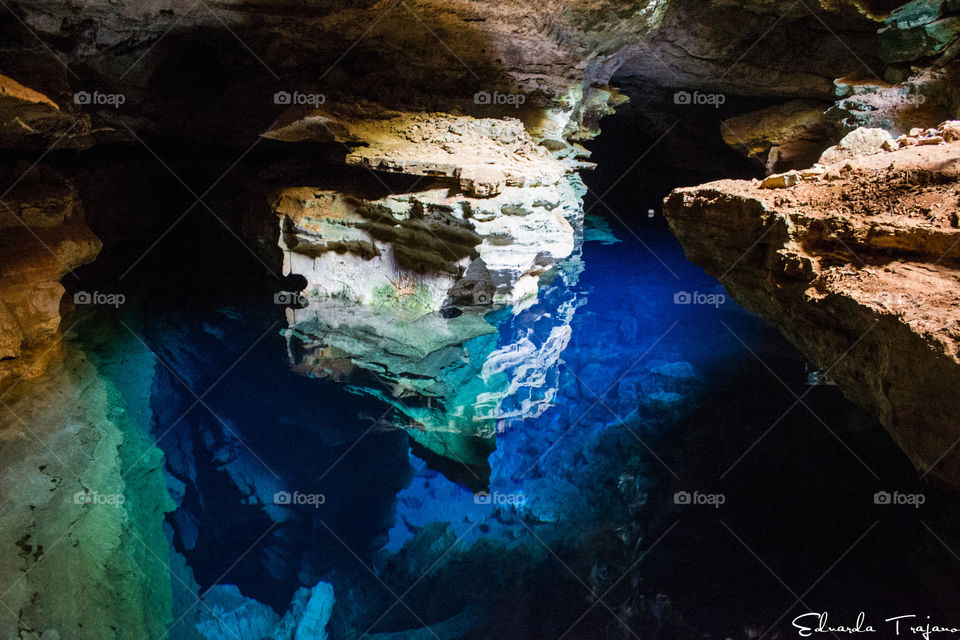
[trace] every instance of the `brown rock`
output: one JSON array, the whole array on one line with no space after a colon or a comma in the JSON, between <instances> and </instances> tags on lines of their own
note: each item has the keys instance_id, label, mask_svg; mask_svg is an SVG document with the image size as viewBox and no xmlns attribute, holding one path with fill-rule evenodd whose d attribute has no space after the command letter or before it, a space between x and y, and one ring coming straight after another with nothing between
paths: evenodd
<instances>
[{"instance_id":1,"label":"brown rock","mask_svg":"<svg viewBox=\"0 0 960 640\"><path fill-rule=\"evenodd\" d=\"M938 146L916 147L849 160L850 171L838 172L834 181L805 182L775 194L747 181L726 180L674 191L665 201L664 213L690 259L717 275L736 300L776 325L813 364L828 371L847 396L872 411L918 468L960 490L960 452L953 447L956 440L956 390L960 385L960 310L956 293L960 284L960 236L955 213L960 207L960 191L957 180L960 163L960 141ZM827 169L837 173L838 164Z\"/></svg>"},{"instance_id":2,"label":"brown rock","mask_svg":"<svg viewBox=\"0 0 960 640\"><path fill-rule=\"evenodd\" d=\"M762 181L761 188L768 189L775 189L791 187L797 185L800 180L800 175L795 171L791 171L783 174L776 174L769 176Z\"/></svg>"},{"instance_id":3,"label":"brown rock","mask_svg":"<svg viewBox=\"0 0 960 640\"><path fill-rule=\"evenodd\" d=\"M99 252L101 244L83 221L77 192L72 183L44 165L40 165L31 169L5 198L6 207L0 209L0 244L0 390L22 375L34 375L42 371L41 361L59 335L61 299L65 290L59 282L69 271L91 261ZM13 175L22 175L23 167L13 169Z\"/></svg>"},{"instance_id":4,"label":"brown rock","mask_svg":"<svg viewBox=\"0 0 960 640\"><path fill-rule=\"evenodd\" d=\"M952 121L948 121L941 123L938 127L942 133L944 140L950 142L960 140L960 120L954 120Z\"/></svg>"}]
</instances>

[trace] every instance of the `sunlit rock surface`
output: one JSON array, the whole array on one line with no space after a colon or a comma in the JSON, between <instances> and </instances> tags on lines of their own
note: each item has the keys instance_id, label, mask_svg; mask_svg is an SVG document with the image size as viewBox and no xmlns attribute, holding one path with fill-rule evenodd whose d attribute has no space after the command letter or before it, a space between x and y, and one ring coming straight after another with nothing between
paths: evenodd
<instances>
[{"instance_id":1,"label":"sunlit rock surface","mask_svg":"<svg viewBox=\"0 0 960 640\"><path fill-rule=\"evenodd\" d=\"M504 187L552 186L561 181L569 170L563 163L552 159L545 148L536 145L520 120L509 117L499 119L449 115L444 113L408 113L354 106L339 109L340 113L318 109L296 118L303 109L292 109L285 113L281 123L264 133L264 137L290 142L332 140L347 147L346 164L376 170L424 176L454 178L464 196L483 198L499 194Z\"/></svg>"},{"instance_id":2,"label":"sunlit rock surface","mask_svg":"<svg viewBox=\"0 0 960 640\"><path fill-rule=\"evenodd\" d=\"M280 245L284 253L284 273L303 275L308 283L304 294L312 298L337 297L370 305L403 306L424 312L441 308L445 304L484 304L516 301L536 294L536 280L557 260L569 256L574 248L574 228L567 217L578 223L579 203L572 186L566 181L552 187L506 188L498 196L480 200L449 195L449 188L441 183L428 190L369 201L330 191L301 188L283 190L274 206L280 220Z\"/></svg>"},{"instance_id":3,"label":"sunlit rock surface","mask_svg":"<svg viewBox=\"0 0 960 640\"><path fill-rule=\"evenodd\" d=\"M553 262L572 254L576 226L581 221L579 179L573 172L586 164L535 144L518 119L479 119L435 113L357 112L345 118L316 111L264 134L289 142L333 138L347 147L346 164L370 169L433 178L426 188L370 200L342 192L301 187L282 190L272 205L280 220L280 245L284 253L284 272L306 276L308 297L337 296L365 304L389 302L390 298L428 310L438 310L444 303L487 304L494 301L511 302L536 294L536 281Z\"/></svg>"},{"instance_id":4,"label":"sunlit rock surface","mask_svg":"<svg viewBox=\"0 0 960 640\"><path fill-rule=\"evenodd\" d=\"M722 181L674 191L665 203L665 213L691 259L718 277L740 303L773 322L813 363L826 370L850 398L873 411L920 470L956 488L960 485L960 462L956 448L956 414L953 390L960 381L957 334L960 311L957 295L958 185L960 178L960 142L944 142L944 133L953 130L953 123L944 123L940 129L918 132L919 138L902 137L904 148L891 152L870 148L858 159L849 148L837 163L808 173L809 177L789 188L763 189L755 182Z\"/></svg>"},{"instance_id":5,"label":"sunlit rock surface","mask_svg":"<svg viewBox=\"0 0 960 640\"><path fill-rule=\"evenodd\" d=\"M86 148L94 144L90 132L90 118L71 105L71 110L65 111L51 98L5 75L0 75L0 147L11 148L39 148L44 149L53 145L63 148ZM63 93L66 88L65 80L56 87Z\"/></svg>"},{"instance_id":6,"label":"sunlit rock surface","mask_svg":"<svg viewBox=\"0 0 960 640\"><path fill-rule=\"evenodd\" d=\"M0 390L21 376L31 377L42 373L45 361L59 349L61 300L65 290L60 281L74 269L93 260L100 251L101 244L83 220L83 210L74 183L46 165L19 164L3 166L1 173L11 185L0 207L0 334Z\"/></svg>"}]
</instances>

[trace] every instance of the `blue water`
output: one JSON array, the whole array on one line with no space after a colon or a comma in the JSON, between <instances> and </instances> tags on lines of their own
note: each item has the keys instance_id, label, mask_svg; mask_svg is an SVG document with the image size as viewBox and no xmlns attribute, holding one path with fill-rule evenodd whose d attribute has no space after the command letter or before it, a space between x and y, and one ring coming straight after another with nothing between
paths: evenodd
<instances>
[{"instance_id":1,"label":"blue water","mask_svg":"<svg viewBox=\"0 0 960 640\"><path fill-rule=\"evenodd\" d=\"M505 375L525 382L502 402L486 468L467 467L419 445L401 429L405 415L362 388L293 371L283 310L271 298L278 284L244 263L243 253L210 227L186 226L166 249L149 258L140 283L169 294L136 299L131 324L160 360L154 372L152 436L167 458L165 472L180 507L166 518L173 549L185 558L202 593L216 585L230 584L282 614L297 588L324 580L333 584L337 602L329 628L334 639L408 630L452 620L458 637L507 639L742 636L750 629L787 628L801 593L807 605L844 612L943 606L930 598L931 582L902 562L927 536L914 514L878 512L869 498L882 487L914 483L912 468L875 421L846 401L835 387L816 387L805 399L815 416L800 406L783 416L797 394L807 391L807 365L776 331L737 306L716 280L688 261L660 215L659 200L672 187L731 173L723 163L698 175L678 175L647 164L644 182L633 176L603 198L613 212L587 196L591 227L610 225L605 242L590 234L578 254L544 279L538 302L525 308L492 310L485 319L498 329L495 338L464 345L467 353L510 353L521 344L537 357L537 369L525 373L523 361L505 366ZM587 183L603 194L629 163L605 163ZM323 497L323 504L275 505L278 491ZM721 506L677 504L677 493L723 497ZM201 247L213 247L207 272L182 258ZM686 295L710 296L716 304L677 304ZM223 286L228 274L241 281L245 272L251 285ZM883 521L855 549L849 545L879 520ZM845 562L822 574L846 550ZM188 637L182 625L170 637Z\"/></svg>"}]
</instances>

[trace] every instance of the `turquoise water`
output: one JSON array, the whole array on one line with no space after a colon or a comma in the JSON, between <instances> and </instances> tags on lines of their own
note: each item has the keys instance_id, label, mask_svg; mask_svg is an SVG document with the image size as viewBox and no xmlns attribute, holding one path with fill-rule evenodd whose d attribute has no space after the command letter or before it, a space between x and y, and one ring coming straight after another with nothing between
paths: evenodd
<instances>
[{"instance_id":1,"label":"turquoise water","mask_svg":"<svg viewBox=\"0 0 960 640\"><path fill-rule=\"evenodd\" d=\"M626 167L606 162L599 146L600 171L587 180L611 208L587 196L587 231L578 251L544 278L538 299L513 308L467 310L458 318L431 318L430 323L477 323L485 332L445 345L430 365L375 351L377 343L314 325L293 328L272 295L280 286L211 223L186 222L129 282L153 295L133 295L123 317L154 354L149 433L165 457L164 474L178 507L165 518L172 566L179 567L176 588L197 594L177 600L170 638L258 637L254 629L285 614L302 589L329 582L335 599L328 629L331 638L495 638L748 637L791 632L791 619L809 609L854 618L859 611L893 615L904 609L950 613L936 595L945 579L928 570L940 561L916 512L878 508L872 497L878 489L916 487L914 471L879 426L829 386L807 387L809 367L778 333L736 305L719 283L687 260L659 213L659 201L670 187L732 172L722 164L700 175L682 175L646 162L638 171L646 180L617 181ZM399 393L383 363L416 371L425 379L421 391ZM919 487L929 498L922 515L935 521L955 514L953 500ZM415 342L423 325L412 324L398 332ZM796 394L807 393L807 407L793 406ZM208 261L199 267L188 258L200 252Z\"/></svg>"},{"instance_id":2,"label":"turquoise water","mask_svg":"<svg viewBox=\"0 0 960 640\"><path fill-rule=\"evenodd\" d=\"M723 296L722 287L683 259L680 249L663 228L639 229L642 241L614 222L618 243L590 242L543 290L538 302L519 312L507 308L486 314L498 333L464 345L467 354L519 354L503 370L526 381L502 402L486 470L438 455L390 423L404 425L405 414L380 400L377 388L293 372L281 312L270 301L149 312L142 322L143 337L165 365L155 368L152 435L166 456L168 473L185 486L179 508L168 517L174 549L185 557L201 590L227 583L283 614L297 588L325 580L334 587L333 638L402 631L445 622L472 638L618 637L631 629L730 631L748 622L761 626L791 605L789 592L771 589L772 576L730 532L760 549L801 585L812 567L825 566L876 517L869 498L878 482L809 413L794 410L757 447L749 448L793 401L778 376L796 393L806 391L806 365L778 335L728 300L718 306L675 304L677 291ZM809 395L809 404L846 442L888 477L909 478L909 467L877 425L843 400L835 387L819 387ZM877 607L901 603L902 594L838 570L837 594L869 592ZM723 497L723 504L683 505L674 500L678 491ZM276 506L273 497L279 492L323 497L321 502ZM845 521L837 525L834 505L843 505ZM898 531L896 539L907 545L910 532ZM194 396L211 387L199 406ZM676 275L665 277L662 259Z\"/></svg>"}]
</instances>

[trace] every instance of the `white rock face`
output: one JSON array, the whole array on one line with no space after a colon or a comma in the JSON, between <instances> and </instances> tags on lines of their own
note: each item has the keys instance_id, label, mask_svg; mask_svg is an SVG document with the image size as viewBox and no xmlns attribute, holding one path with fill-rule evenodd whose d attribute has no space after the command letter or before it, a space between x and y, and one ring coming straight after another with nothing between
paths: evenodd
<instances>
[{"instance_id":1,"label":"white rock face","mask_svg":"<svg viewBox=\"0 0 960 640\"><path fill-rule=\"evenodd\" d=\"M892 140L890 133L884 129L860 127L846 135L838 144L825 150L820 158L820 164L826 165L863 156L882 152L885 144Z\"/></svg>"},{"instance_id":2,"label":"white rock face","mask_svg":"<svg viewBox=\"0 0 960 640\"><path fill-rule=\"evenodd\" d=\"M300 274L308 280L307 297L340 297L354 302L428 312L449 305L509 303L535 296L540 276L555 262L572 254L576 230L582 222L581 193L575 171L589 165L560 135L538 144L517 118L495 119L437 113L374 111L362 105L341 105L297 116L295 111L263 136L289 142L308 140L339 143L347 148L346 164L373 170L434 178L427 188L374 199L361 198L344 191L297 186L279 192L272 206L279 218L285 275ZM610 93L602 94L602 103L610 102Z\"/></svg>"},{"instance_id":3,"label":"white rock face","mask_svg":"<svg viewBox=\"0 0 960 640\"><path fill-rule=\"evenodd\" d=\"M424 191L365 201L332 191L297 188L283 190L274 203L281 230L280 246L284 253L284 274L302 274L309 282L305 293L311 297L339 297L366 304L411 306L425 311L439 309L447 301L459 304L509 303L535 295L538 279L554 262L570 255L574 249L575 229L581 218L580 201L572 185L565 180L550 186L528 187L505 187L498 196L480 199L450 194L449 185L437 184Z\"/></svg>"}]
</instances>

